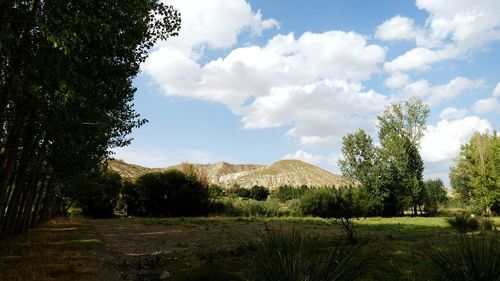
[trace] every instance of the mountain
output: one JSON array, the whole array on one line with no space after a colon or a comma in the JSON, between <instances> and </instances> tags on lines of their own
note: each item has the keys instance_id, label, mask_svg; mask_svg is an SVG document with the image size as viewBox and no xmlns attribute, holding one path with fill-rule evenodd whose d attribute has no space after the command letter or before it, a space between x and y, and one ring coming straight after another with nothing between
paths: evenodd
<instances>
[{"instance_id":1,"label":"mountain","mask_svg":"<svg viewBox=\"0 0 500 281\"><path fill-rule=\"evenodd\" d=\"M299 186L303 185L312 186L340 186L347 185L348 181L344 177L332 173L315 166L299 160L281 160L269 166L253 164L234 164L223 162L213 164L181 164L172 166L165 168L147 168L136 165L126 163L120 160L111 160L108 165L112 169L117 171L124 177L131 178L135 178L149 172L162 171L170 169L175 169L183 171L190 165L197 173L205 175L210 183L217 184L226 187L230 187L237 184L245 188L249 188L255 185L261 185L273 189L281 185L286 185Z\"/></svg>"}]
</instances>

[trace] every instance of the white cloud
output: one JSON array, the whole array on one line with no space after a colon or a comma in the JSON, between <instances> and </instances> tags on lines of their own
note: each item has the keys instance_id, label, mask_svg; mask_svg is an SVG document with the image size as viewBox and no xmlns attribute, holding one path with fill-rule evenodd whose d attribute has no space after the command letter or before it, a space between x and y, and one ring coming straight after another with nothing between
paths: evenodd
<instances>
[{"instance_id":1,"label":"white cloud","mask_svg":"<svg viewBox=\"0 0 500 281\"><path fill-rule=\"evenodd\" d=\"M420 70L424 70L428 69L431 64L447 59L452 58L458 55L459 51L455 48L451 46L438 50L432 50L428 48L424 47L418 47L411 50L391 61L384 64L384 70L391 72L397 71Z\"/></svg>"},{"instance_id":2,"label":"white cloud","mask_svg":"<svg viewBox=\"0 0 500 281\"><path fill-rule=\"evenodd\" d=\"M439 115L441 119L444 119L449 121L463 118L468 114L468 110L464 109L458 109L454 107L448 107L441 111L440 115Z\"/></svg>"},{"instance_id":3,"label":"white cloud","mask_svg":"<svg viewBox=\"0 0 500 281\"><path fill-rule=\"evenodd\" d=\"M143 66L144 72L152 77L154 81L160 85L167 95L185 96L223 103L236 112L241 105L250 98L268 95L273 87L284 87L309 83L321 79L339 79L357 81L368 79L373 73L378 71L378 64L384 61L385 55L384 49L376 45L367 45L366 39L361 35L351 32L332 31L318 34L307 32L298 38L292 34L275 36L263 47L253 46L235 49L226 57L211 61L204 65L178 52L176 53L167 48L161 48L153 53Z\"/></svg>"},{"instance_id":4,"label":"white cloud","mask_svg":"<svg viewBox=\"0 0 500 281\"><path fill-rule=\"evenodd\" d=\"M468 52L469 50L500 39L500 1L496 0L457 0L453 1L443 0L417 0L416 3L419 8L429 13L424 27L418 28L411 25L412 30L418 30L418 32L409 32L407 38L414 37L416 42L417 47L401 55L384 65L384 69L391 71L425 70L433 64L444 60L458 57ZM394 22L401 21L400 29L407 29L411 26L407 22L403 24L400 18ZM395 18L385 22L381 26L389 22ZM397 30L397 25L393 28Z\"/></svg>"},{"instance_id":5,"label":"white cloud","mask_svg":"<svg viewBox=\"0 0 500 281\"><path fill-rule=\"evenodd\" d=\"M306 152L302 150L299 150L294 153L285 155L282 159L291 159L300 160L311 164L318 165L324 160L324 157L320 155L314 155L310 153Z\"/></svg>"},{"instance_id":6,"label":"white cloud","mask_svg":"<svg viewBox=\"0 0 500 281\"><path fill-rule=\"evenodd\" d=\"M394 89L396 88L400 88L404 86L409 83L409 76L401 72L393 72L395 73L391 73L390 77L385 80L384 83L386 87Z\"/></svg>"},{"instance_id":7,"label":"white cloud","mask_svg":"<svg viewBox=\"0 0 500 281\"><path fill-rule=\"evenodd\" d=\"M498 83L495 88L492 94L492 96L496 97L500 97L500 83Z\"/></svg>"},{"instance_id":8,"label":"white cloud","mask_svg":"<svg viewBox=\"0 0 500 281\"><path fill-rule=\"evenodd\" d=\"M200 53L199 47L205 45L210 48L227 48L236 44L238 35L243 31L247 30L255 34L260 34L263 30L279 26L275 19L262 19L262 15L260 11L254 12L249 4L244 0L206 0L202 1L192 0L167 0L163 2L174 7L180 11L182 17L181 30L178 37L169 38L167 42L163 42L158 45L161 47L167 47L183 53L190 57L197 57Z\"/></svg>"},{"instance_id":9,"label":"white cloud","mask_svg":"<svg viewBox=\"0 0 500 281\"><path fill-rule=\"evenodd\" d=\"M402 94L407 97L414 96L423 98L425 102L431 105L435 105L447 100L451 100L455 98L464 92L468 90L479 88L484 84L483 80L479 80L473 81L463 77L458 77L453 79L446 84L438 85L434 86L430 85L427 80L419 80L408 84L402 88Z\"/></svg>"},{"instance_id":10,"label":"white cloud","mask_svg":"<svg viewBox=\"0 0 500 281\"><path fill-rule=\"evenodd\" d=\"M444 0L417 0L416 4L418 8L426 10L430 15L427 19L427 24L429 31L428 40L450 41L464 49L482 45L488 42L500 39L500 17L497 16L500 14L500 1L494 0L477 0L473 1L465 0L456 0L452 1Z\"/></svg>"},{"instance_id":11,"label":"white cloud","mask_svg":"<svg viewBox=\"0 0 500 281\"><path fill-rule=\"evenodd\" d=\"M491 111L500 111L500 103L497 97L489 97L489 98L481 99L475 102L472 108L473 111L477 113L483 113Z\"/></svg>"},{"instance_id":12,"label":"white cloud","mask_svg":"<svg viewBox=\"0 0 500 281\"><path fill-rule=\"evenodd\" d=\"M382 110L387 101L386 97L373 91L363 89L361 82L380 70L379 66L385 59L385 51L381 46L368 44L366 37L353 32L329 31L322 33L307 32L297 37L292 33L284 35L279 34L270 39L264 46L249 46L232 49L227 56L202 63L200 58L203 53L201 46L216 48L228 47L235 43L238 33L247 27L257 31L274 25L274 21L266 23L259 14L253 13L248 5L236 4L231 9L245 10L246 20L238 22L237 27L231 26L228 31L235 36L219 38L216 34L220 29L220 25L231 24L207 20L203 17L204 9L181 2L176 2L180 7L184 22L187 16L187 33L204 33L192 31L202 27L214 32L214 36L200 35L162 43L142 66L142 70L160 85L166 95L190 97L224 104L241 117L245 128L267 128L287 125L291 127L287 135L297 137L304 144L335 143L349 127L372 127L375 112ZM222 15L227 12L222 0L216 0L209 10L210 14ZM182 40L189 51L178 50ZM195 21L201 17L200 23Z\"/></svg>"},{"instance_id":13,"label":"white cloud","mask_svg":"<svg viewBox=\"0 0 500 281\"><path fill-rule=\"evenodd\" d=\"M473 133L477 131L484 132L488 130L492 130L492 125L485 119L481 119L476 116L468 116L461 119L453 120L452 121L444 120L439 121L436 125L428 125L426 133L422 140L421 147L421 154L425 162L432 162L447 161L451 164L451 159L457 155L461 145L467 142Z\"/></svg>"},{"instance_id":14,"label":"white cloud","mask_svg":"<svg viewBox=\"0 0 500 281\"><path fill-rule=\"evenodd\" d=\"M387 41L410 40L415 38L417 32L415 29L413 20L409 18L397 15L378 26L375 35L376 38Z\"/></svg>"},{"instance_id":15,"label":"white cloud","mask_svg":"<svg viewBox=\"0 0 500 281\"><path fill-rule=\"evenodd\" d=\"M387 97L373 91L363 91L361 85L350 83L340 80L325 80L303 86L285 87L274 87L269 95L257 98L252 104L245 108L243 121L246 128L266 128L292 124L292 129L288 131L288 135L298 137L303 144L321 144L338 142L342 136L354 128L364 128L369 131L373 130L375 114L381 111L388 102Z\"/></svg>"}]
</instances>

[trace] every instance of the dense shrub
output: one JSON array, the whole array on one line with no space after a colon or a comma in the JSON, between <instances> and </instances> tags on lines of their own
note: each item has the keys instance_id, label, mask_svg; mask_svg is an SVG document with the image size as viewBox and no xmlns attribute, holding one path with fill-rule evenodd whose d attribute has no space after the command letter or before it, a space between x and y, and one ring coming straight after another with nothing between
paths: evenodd
<instances>
[{"instance_id":1,"label":"dense shrub","mask_svg":"<svg viewBox=\"0 0 500 281\"><path fill-rule=\"evenodd\" d=\"M228 188L227 194L231 197L250 198L250 190L239 186L240 185L234 185L234 186L229 189Z\"/></svg>"},{"instance_id":2,"label":"dense shrub","mask_svg":"<svg viewBox=\"0 0 500 281\"><path fill-rule=\"evenodd\" d=\"M222 197L226 195L226 193L223 187L220 186L215 184L211 184L208 186L208 190L209 198L212 199L216 199Z\"/></svg>"},{"instance_id":3,"label":"dense shrub","mask_svg":"<svg viewBox=\"0 0 500 281\"><path fill-rule=\"evenodd\" d=\"M256 185L252 187L249 192L250 192L249 197L256 200L261 201L263 201L267 199L269 194L269 190L266 187L262 186Z\"/></svg>"},{"instance_id":4,"label":"dense shrub","mask_svg":"<svg viewBox=\"0 0 500 281\"><path fill-rule=\"evenodd\" d=\"M278 201L284 202L290 200L297 199L301 198L304 194L309 188L305 185L303 185L299 187L295 187L288 185L282 185L284 186L280 186L274 190L271 194L273 198L280 200Z\"/></svg>"},{"instance_id":5,"label":"dense shrub","mask_svg":"<svg viewBox=\"0 0 500 281\"><path fill-rule=\"evenodd\" d=\"M129 180L125 180L123 183L121 193L121 199L124 212L127 216L136 215L144 213L144 211L141 204L139 191L136 185L133 181Z\"/></svg>"},{"instance_id":6,"label":"dense shrub","mask_svg":"<svg viewBox=\"0 0 500 281\"><path fill-rule=\"evenodd\" d=\"M439 178L435 180L426 180L424 183L424 199L423 197L424 210L427 215L436 215L438 211L439 204L445 203L448 199L446 196L446 191L443 182Z\"/></svg>"},{"instance_id":7,"label":"dense shrub","mask_svg":"<svg viewBox=\"0 0 500 281\"><path fill-rule=\"evenodd\" d=\"M218 215L233 216L256 217L275 217L286 216L290 215L291 211L284 206L279 203L275 201L258 201L253 199L243 200L236 198L224 198L212 203L211 208L212 206L211 213Z\"/></svg>"},{"instance_id":8,"label":"dense shrub","mask_svg":"<svg viewBox=\"0 0 500 281\"><path fill-rule=\"evenodd\" d=\"M96 218L100 219L105 218L111 218L114 214L114 210L117 204L118 195L121 188L121 176L116 172L109 170L96 174L93 181L86 180L82 185L78 185L76 189L74 190L72 195L78 207L80 207L83 215L92 218Z\"/></svg>"},{"instance_id":9,"label":"dense shrub","mask_svg":"<svg viewBox=\"0 0 500 281\"><path fill-rule=\"evenodd\" d=\"M448 224L460 233L463 233L480 230L479 229L480 226L479 221L476 217L464 212L457 212L452 216L448 218L447 219Z\"/></svg>"},{"instance_id":10,"label":"dense shrub","mask_svg":"<svg viewBox=\"0 0 500 281\"><path fill-rule=\"evenodd\" d=\"M139 207L135 210L131 210L134 215L159 216L192 216L205 215L208 211L209 204L208 199L208 189L193 176L187 176L182 172L175 170L170 170L165 172L149 173L139 177L136 181L136 190L139 196Z\"/></svg>"}]
</instances>

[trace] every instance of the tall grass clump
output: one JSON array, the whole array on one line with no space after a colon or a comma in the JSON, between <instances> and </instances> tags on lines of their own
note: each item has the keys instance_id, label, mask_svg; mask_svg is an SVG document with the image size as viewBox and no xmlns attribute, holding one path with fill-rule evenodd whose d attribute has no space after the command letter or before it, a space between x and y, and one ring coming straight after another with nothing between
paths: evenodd
<instances>
[{"instance_id":1,"label":"tall grass clump","mask_svg":"<svg viewBox=\"0 0 500 281\"><path fill-rule=\"evenodd\" d=\"M256 245L257 253L250 275L253 281L334 281L339 280L346 281L357 280L368 272L372 264L373 256L367 255L360 255L360 251L364 244L360 244L355 246L343 247L339 246L333 248L323 255L319 253L319 249L315 249L312 244L308 243L310 237L304 235L294 230L285 231L270 231L262 237L262 241Z\"/></svg>"},{"instance_id":2,"label":"tall grass clump","mask_svg":"<svg viewBox=\"0 0 500 281\"><path fill-rule=\"evenodd\" d=\"M435 271L435 276L436 280L449 281L447 280L462 281L500 281L500 248L498 243L493 236L478 236L474 235L470 236L462 234L455 238L446 242L442 246L427 255L432 260Z\"/></svg>"},{"instance_id":3,"label":"tall grass clump","mask_svg":"<svg viewBox=\"0 0 500 281\"><path fill-rule=\"evenodd\" d=\"M474 216L468 214L464 212L457 212L447 219L448 224L453 228L460 233L463 233L475 231L479 230L480 224L479 225L479 220Z\"/></svg>"}]
</instances>

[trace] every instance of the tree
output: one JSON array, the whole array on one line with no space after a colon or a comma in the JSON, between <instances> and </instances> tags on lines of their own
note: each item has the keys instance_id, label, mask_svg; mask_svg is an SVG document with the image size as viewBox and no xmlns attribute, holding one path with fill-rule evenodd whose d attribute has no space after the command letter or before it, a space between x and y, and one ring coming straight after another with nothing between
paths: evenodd
<instances>
[{"instance_id":1,"label":"tree","mask_svg":"<svg viewBox=\"0 0 500 281\"><path fill-rule=\"evenodd\" d=\"M443 183L441 179L431 179L424 182L424 197L423 201L425 213L429 215L433 215L437 213L438 209L438 205L447 201L448 199L446 195L447 193Z\"/></svg>"},{"instance_id":2,"label":"tree","mask_svg":"<svg viewBox=\"0 0 500 281\"><path fill-rule=\"evenodd\" d=\"M372 139L365 131L361 129L352 134L348 134L343 137L343 145L342 149L343 159L338 161L342 175L352 180L352 184L357 184L359 188L364 190L365 194L371 198L371 205L373 214L379 214L383 206L383 202L388 196L388 191L381 180L380 173L380 161L377 149L374 147Z\"/></svg>"},{"instance_id":3,"label":"tree","mask_svg":"<svg viewBox=\"0 0 500 281\"><path fill-rule=\"evenodd\" d=\"M455 160L455 164L450 171L450 181L452 186L463 201L475 204L486 212L500 212L500 138L495 130L492 134L486 133L475 133L471 138L468 143L462 145L459 155Z\"/></svg>"},{"instance_id":4,"label":"tree","mask_svg":"<svg viewBox=\"0 0 500 281\"><path fill-rule=\"evenodd\" d=\"M386 166L380 169L384 173L380 176L385 179L389 194L385 203L385 213L388 215L396 215L401 214L406 207L411 207L416 215L418 206L422 204L423 196L423 161L419 153L420 141L424 134L425 130L425 122L429 112L429 107L422 102L422 100L415 98L410 99L392 104L386 108L381 116L378 116L378 120L380 148L378 150L381 163Z\"/></svg>"},{"instance_id":5,"label":"tree","mask_svg":"<svg viewBox=\"0 0 500 281\"><path fill-rule=\"evenodd\" d=\"M61 1L20 0L2 2L0 16L0 142L0 237L11 236L54 216L62 195L77 178L84 179L105 168L104 161L109 154L110 147L127 145L130 141L126 136L134 128L145 123L131 107L135 90L131 82L155 41L177 35L180 25L180 14L170 6L166 6L154 0L99 1L95 0Z\"/></svg>"},{"instance_id":6,"label":"tree","mask_svg":"<svg viewBox=\"0 0 500 281\"><path fill-rule=\"evenodd\" d=\"M150 173L140 176L135 183L139 197L139 209L134 215L160 216L195 216L204 215L208 212L209 198L208 189L193 175L189 176L177 170L169 170L165 172Z\"/></svg>"}]
</instances>

